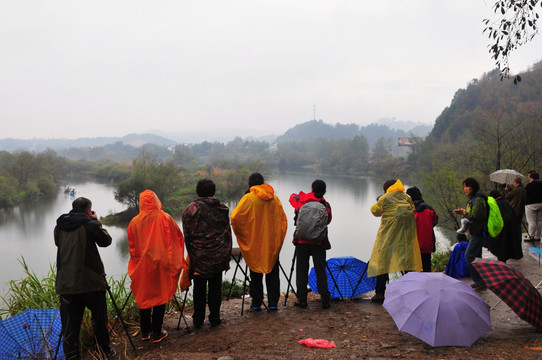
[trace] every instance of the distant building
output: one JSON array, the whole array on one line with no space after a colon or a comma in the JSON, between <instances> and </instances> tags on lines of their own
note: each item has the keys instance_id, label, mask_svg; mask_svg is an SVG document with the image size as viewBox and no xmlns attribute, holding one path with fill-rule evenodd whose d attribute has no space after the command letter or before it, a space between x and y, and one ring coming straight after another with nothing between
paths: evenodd
<instances>
[{"instance_id":1,"label":"distant building","mask_svg":"<svg viewBox=\"0 0 542 360\"><path fill-rule=\"evenodd\" d=\"M409 137L399 137L398 140L398 146L413 146L414 144L413 139Z\"/></svg>"}]
</instances>

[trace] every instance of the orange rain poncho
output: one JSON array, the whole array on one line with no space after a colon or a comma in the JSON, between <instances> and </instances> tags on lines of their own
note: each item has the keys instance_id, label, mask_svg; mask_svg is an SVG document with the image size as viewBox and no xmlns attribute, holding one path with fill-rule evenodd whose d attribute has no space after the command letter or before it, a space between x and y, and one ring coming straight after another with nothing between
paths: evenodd
<instances>
[{"instance_id":1,"label":"orange rain poncho","mask_svg":"<svg viewBox=\"0 0 542 360\"><path fill-rule=\"evenodd\" d=\"M268 183L251 187L249 193L243 196L238 205L232 212L231 219L231 224L235 234L244 259L249 268L253 271L258 273L267 274L271 272L278 258L287 230L287 219L280 201L278 197L274 195L274 190Z\"/></svg>"},{"instance_id":2,"label":"orange rain poncho","mask_svg":"<svg viewBox=\"0 0 542 360\"><path fill-rule=\"evenodd\" d=\"M421 257L416 232L415 207L410 197L404 191L404 187L400 180L396 180L398 181L387 189L386 194L382 195L375 204L371 206L371 211L374 216L382 217L381 222L373 248L368 267L368 276L371 277L392 272L405 271L422 271Z\"/></svg>"},{"instance_id":3,"label":"orange rain poncho","mask_svg":"<svg viewBox=\"0 0 542 360\"><path fill-rule=\"evenodd\" d=\"M131 287L136 303L141 310L165 304L176 292L180 273L186 264L184 258L184 237L179 227L170 215L162 211L162 203L153 191L146 190L140 194L140 213L132 219L127 229L130 257L128 268L128 274L132 280Z\"/></svg>"}]
</instances>

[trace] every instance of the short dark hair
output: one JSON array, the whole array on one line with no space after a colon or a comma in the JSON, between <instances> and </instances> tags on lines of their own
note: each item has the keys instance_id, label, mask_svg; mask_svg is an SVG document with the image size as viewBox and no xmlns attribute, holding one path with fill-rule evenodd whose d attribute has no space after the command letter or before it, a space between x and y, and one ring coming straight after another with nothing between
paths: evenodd
<instances>
[{"instance_id":1,"label":"short dark hair","mask_svg":"<svg viewBox=\"0 0 542 360\"><path fill-rule=\"evenodd\" d=\"M214 182L211 180L206 178L198 181L196 189L196 192L199 197L210 197L214 196L216 190L216 186Z\"/></svg>"},{"instance_id":2,"label":"short dark hair","mask_svg":"<svg viewBox=\"0 0 542 360\"><path fill-rule=\"evenodd\" d=\"M528 175L534 180L540 179L539 178L539 173L534 170L530 170L532 171L529 171Z\"/></svg>"},{"instance_id":3,"label":"short dark hair","mask_svg":"<svg viewBox=\"0 0 542 360\"><path fill-rule=\"evenodd\" d=\"M518 176L518 177L515 178L514 183L519 185L523 185L523 178Z\"/></svg>"},{"instance_id":4,"label":"short dark hair","mask_svg":"<svg viewBox=\"0 0 542 360\"><path fill-rule=\"evenodd\" d=\"M422 200L422 194L420 190L416 187L411 187L406 190L406 193L410 196L413 201Z\"/></svg>"},{"instance_id":5,"label":"short dark hair","mask_svg":"<svg viewBox=\"0 0 542 360\"><path fill-rule=\"evenodd\" d=\"M386 192L388 188L397 182L397 180L395 179L389 179L391 180L386 180L383 185L383 189L385 193Z\"/></svg>"},{"instance_id":6,"label":"short dark hair","mask_svg":"<svg viewBox=\"0 0 542 360\"><path fill-rule=\"evenodd\" d=\"M497 190L492 190L489 194L489 196L494 198L495 199L502 197L502 194Z\"/></svg>"},{"instance_id":7,"label":"short dark hair","mask_svg":"<svg viewBox=\"0 0 542 360\"><path fill-rule=\"evenodd\" d=\"M317 198L322 198L326 192L326 184L323 180L317 179L315 180L314 180L311 186L312 190L314 194Z\"/></svg>"},{"instance_id":8,"label":"short dark hair","mask_svg":"<svg viewBox=\"0 0 542 360\"><path fill-rule=\"evenodd\" d=\"M480 186L477 180L471 177L468 178L467 178L463 181L463 185L472 189L474 195L476 193L480 190Z\"/></svg>"},{"instance_id":9,"label":"short dark hair","mask_svg":"<svg viewBox=\"0 0 542 360\"><path fill-rule=\"evenodd\" d=\"M86 213L87 211L88 210L92 208L92 203L89 199L82 197L80 197L75 199L72 203L72 209L74 212L81 213Z\"/></svg>"},{"instance_id":10,"label":"short dark hair","mask_svg":"<svg viewBox=\"0 0 542 360\"><path fill-rule=\"evenodd\" d=\"M264 183L264 177L260 173L256 172L249 176L249 181L248 179L249 187L265 184Z\"/></svg>"}]
</instances>

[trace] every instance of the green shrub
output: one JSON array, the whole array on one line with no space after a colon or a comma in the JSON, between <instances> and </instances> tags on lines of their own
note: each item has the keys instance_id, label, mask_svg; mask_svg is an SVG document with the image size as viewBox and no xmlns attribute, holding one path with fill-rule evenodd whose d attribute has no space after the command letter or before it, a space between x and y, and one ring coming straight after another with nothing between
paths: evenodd
<instances>
[{"instance_id":1,"label":"green shrub","mask_svg":"<svg viewBox=\"0 0 542 360\"><path fill-rule=\"evenodd\" d=\"M230 298L241 298L243 295L243 281L236 278L233 282L233 287L231 281L227 280L223 280L222 285L222 299L224 300L228 299L228 294ZM247 282L246 284L244 292L246 296L249 292L249 287ZM231 288L231 294L229 293Z\"/></svg>"},{"instance_id":2,"label":"green shrub","mask_svg":"<svg viewBox=\"0 0 542 360\"><path fill-rule=\"evenodd\" d=\"M431 263L432 261L432 271L435 272L444 272L446 268L449 258L451 252L449 251L445 251L447 252L435 252L432 256Z\"/></svg>"}]
</instances>

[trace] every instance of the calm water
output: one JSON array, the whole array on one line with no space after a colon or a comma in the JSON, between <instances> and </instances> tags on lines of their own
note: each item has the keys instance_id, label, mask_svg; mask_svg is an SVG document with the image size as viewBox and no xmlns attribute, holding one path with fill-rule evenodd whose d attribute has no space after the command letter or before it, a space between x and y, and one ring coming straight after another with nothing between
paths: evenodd
<instances>
[{"instance_id":1,"label":"calm water","mask_svg":"<svg viewBox=\"0 0 542 360\"><path fill-rule=\"evenodd\" d=\"M8 281L22 278L23 272L18 260L23 256L31 270L38 275L44 275L55 261L56 253L53 236L53 230L58 216L70 211L73 198L60 191L56 198L41 201L37 204L26 205L7 211L0 211L0 243L3 250L0 255L3 266L0 280L3 296ZM381 192L381 184L367 178L344 178L327 176L322 178L327 184L327 192L325 196L332 208L333 218L329 228L329 233L332 249L328 251L328 257L354 256L366 262L369 258L380 220L372 216L369 209ZM293 231L293 209L288 201L290 194L302 191L309 192L311 183L316 178L312 175L276 175L267 180L275 189L277 195L281 200L288 219L288 231L280 258L281 263L286 273L290 270L294 248L291 242ZM107 248L99 248L108 275L119 276L125 273L129 258L126 232L125 228L108 226L107 229L113 238L113 244ZM76 197L83 196L92 200L94 210L101 216L125 210L125 206L119 203L113 197L113 186L93 183L73 183L69 186L76 188ZM446 240L437 232L439 243L446 247ZM232 261L232 271L228 271L226 277L232 277L234 264ZM230 209L234 208L237 203L229 203ZM281 288L285 291L285 283L283 279ZM234 247L238 246L234 238Z\"/></svg>"}]
</instances>

